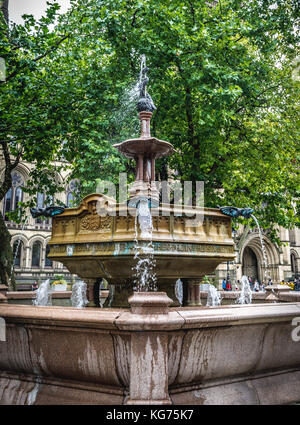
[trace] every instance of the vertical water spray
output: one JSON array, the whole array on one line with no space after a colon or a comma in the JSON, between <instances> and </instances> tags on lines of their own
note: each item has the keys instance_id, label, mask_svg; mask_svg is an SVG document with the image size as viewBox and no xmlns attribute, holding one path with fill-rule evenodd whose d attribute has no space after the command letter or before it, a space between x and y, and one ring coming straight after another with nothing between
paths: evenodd
<instances>
[{"instance_id":1,"label":"vertical water spray","mask_svg":"<svg viewBox=\"0 0 300 425\"><path fill-rule=\"evenodd\" d=\"M82 281L79 281L72 285L72 289L71 302L73 307L78 308L84 308L88 303L88 301L86 295L87 287L86 283Z\"/></svg>"},{"instance_id":2,"label":"vertical water spray","mask_svg":"<svg viewBox=\"0 0 300 425\"><path fill-rule=\"evenodd\" d=\"M220 292L216 289L214 285L210 284L209 284L207 297L207 301L206 306L216 306L221 304L221 296Z\"/></svg>"},{"instance_id":3,"label":"vertical water spray","mask_svg":"<svg viewBox=\"0 0 300 425\"><path fill-rule=\"evenodd\" d=\"M153 229L151 212L148 203L148 199L141 199L137 207L137 211L135 219L135 254L134 258L137 263L133 268L135 289L137 291L157 291L155 268L154 250L152 243L152 231ZM140 244L138 240L138 225L139 223L140 237L148 239L149 242Z\"/></svg>"},{"instance_id":4,"label":"vertical water spray","mask_svg":"<svg viewBox=\"0 0 300 425\"><path fill-rule=\"evenodd\" d=\"M116 134L119 136L126 132L127 137L133 137L138 130L139 126L139 122L134 117L134 113L136 110L136 106L138 102L140 93L140 89L142 82L143 78L144 70L146 66L146 56L141 54L139 75L134 83L126 88L120 98L118 109L114 111L112 115L115 123L116 129Z\"/></svg>"},{"instance_id":5,"label":"vertical water spray","mask_svg":"<svg viewBox=\"0 0 300 425\"><path fill-rule=\"evenodd\" d=\"M42 283L36 291L35 293L36 297L33 301L33 305L38 306L51 306L52 304L52 289L50 283L50 279L45 280L47 281L42 282Z\"/></svg>"},{"instance_id":6,"label":"vertical water spray","mask_svg":"<svg viewBox=\"0 0 300 425\"><path fill-rule=\"evenodd\" d=\"M150 123L152 115L156 108L153 101L146 88L149 81L147 74L149 69L146 65L146 56L142 54L141 58L138 88L139 97L136 107L139 114L140 126L140 138L129 139L121 143L114 145L122 154L129 158L134 158L136 165L136 172L135 179L129 191L128 206L136 208L135 232L135 255L136 265L133 267L135 291L157 291L155 268L154 250L152 242L152 219L150 207L158 207L159 203L159 192L155 180L155 163L156 159L168 155L174 151L173 146L169 143L151 136L150 131ZM138 225L140 234L138 236ZM140 243L138 238L142 239Z\"/></svg>"},{"instance_id":7,"label":"vertical water spray","mask_svg":"<svg viewBox=\"0 0 300 425\"><path fill-rule=\"evenodd\" d=\"M146 66L146 56L147 55L143 54L141 56L140 68L139 81L140 85L142 83L143 75L143 71Z\"/></svg>"},{"instance_id":8,"label":"vertical water spray","mask_svg":"<svg viewBox=\"0 0 300 425\"><path fill-rule=\"evenodd\" d=\"M180 304L181 307L183 303L183 283L180 278L176 281L175 288L175 295L178 300Z\"/></svg>"},{"instance_id":9,"label":"vertical water spray","mask_svg":"<svg viewBox=\"0 0 300 425\"><path fill-rule=\"evenodd\" d=\"M241 280L242 286L241 292L240 296L236 299L236 303L239 304L251 304L252 300L252 293L249 282L247 276L243 275Z\"/></svg>"}]
</instances>

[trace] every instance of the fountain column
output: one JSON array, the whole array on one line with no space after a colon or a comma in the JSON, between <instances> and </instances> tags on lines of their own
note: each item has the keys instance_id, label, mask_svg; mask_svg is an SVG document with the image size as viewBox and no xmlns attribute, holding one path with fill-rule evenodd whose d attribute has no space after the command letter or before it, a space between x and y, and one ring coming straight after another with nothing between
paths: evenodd
<instances>
[{"instance_id":1,"label":"fountain column","mask_svg":"<svg viewBox=\"0 0 300 425\"><path fill-rule=\"evenodd\" d=\"M185 305L190 306L201 306L200 291L200 286L202 279L203 278L198 278L200 279L188 279L187 283L188 285L188 291L187 298L186 302L184 302Z\"/></svg>"},{"instance_id":2,"label":"fountain column","mask_svg":"<svg viewBox=\"0 0 300 425\"><path fill-rule=\"evenodd\" d=\"M87 305L87 307L97 307L98 305L95 299L94 298L95 291L94 290L94 285L96 285L97 279L84 279L84 281L87 285L87 288L86 295L89 302Z\"/></svg>"},{"instance_id":3,"label":"fountain column","mask_svg":"<svg viewBox=\"0 0 300 425\"><path fill-rule=\"evenodd\" d=\"M143 178L143 156L141 155L139 155L138 160L138 176L137 180L141 180L142 182Z\"/></svg>"},{"instance_id":4,"label":"fountain column","mask_svg":"<svg viewBox=\"0 0 300 425\"><path fill-rule=\"evenodd\" d=\"M155 181L155 160L153 157L151 160L151 181Z\"/></svg>"},{"instance_id":5,"label":"fountain column","mask_svg":"<svg viewBox=\"0 0 300 425\"><path fill-rule=\"evenodd\" d=\"M141 136L139 137L143 138L147 138L151 137L150 132L150 121L153 114L151 113L153 112L144 111L142 111L140 112L139 113L140 124Z\"/></svg>"},{"instance_id":6,"label":"fountain column","mask_svg":"<svg viewBox=\"0 0 300 425\"><path fill-rule=\"evenodd\" d=\"M146 74L150 68L146 67L145 58L143 58L141 64L141 69L139 87L140 92L137 107L140 124L140 137L135 139L130 139L118 144L114 145L123 155L136 161L136 178L129 191L129 200L128 205L131 207L136 207L141 199L148 199L149 203L153 208L159 206L159 192L155 182L155 159L167 156L174 152L173 146L169 142L163 141L151 136L150 127L150 123L153 112L156 108L149 94L146 89L149 80Z\"/></svg>"}]
</instances>

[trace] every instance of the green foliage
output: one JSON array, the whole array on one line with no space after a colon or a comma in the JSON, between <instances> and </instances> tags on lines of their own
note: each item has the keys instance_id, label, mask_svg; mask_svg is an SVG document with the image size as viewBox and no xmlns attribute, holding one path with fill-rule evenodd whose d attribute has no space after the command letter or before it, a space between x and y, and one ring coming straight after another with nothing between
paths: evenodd
<instances>
[{"instance_id":1,"label":"green foliage","mask_svg":"<svg viewBox=\"0 0 300 425\"><path fill-rule=\"evenodd\" d=\"M152 134L173 144L177 151L170 159L157 161L161 179L165 176L166 168L178 172L172 177L182 180L203 180L205 184L205 205L209 207L232 204L239 207L252 206L263 227L270 229L270 235L274 238L276 224L288 227L299 225L299 79L295 78L299 36L299 14L296 1L258 1L225 0L218 2L175 0L131 0L73 1L71 11L60 16L54 28L49 30L57 15L58 6L55 1L50 4L46 15L38 22L31 16L26 16L24 26L14 25L9 32L1 22L0 56L6 59L7 83L0 83L0 133L12 156L35 162L36 168L27 189L32 196L43 175L44 187L55 187L53 172L70 164L72 171L70 177L81 180L81 196L94 191L97 178L117 182L119 172L127 171L133 179L134 163L122 157L111 145L138 134L138 120L132 103L124 101L138 79L140 54L146 54L150 72L149 90L157 107L152 120ZM63 165L52 165L53 158L66 160ZM53 170L49 175L50 184L40 170Z\"/></svg>"},{"instance_id":2,"label":"green foliage","mask_svg":"<svg viewBox=\"0 0 300 425\"><path fill-rule=\"evenodd\" d=\"M216 281L212 278L209 277L205 275L202 279L201 282L201 283L206 284L210 284L214 286L215 286L218 290Z\"/></svg>"}]
</instances>

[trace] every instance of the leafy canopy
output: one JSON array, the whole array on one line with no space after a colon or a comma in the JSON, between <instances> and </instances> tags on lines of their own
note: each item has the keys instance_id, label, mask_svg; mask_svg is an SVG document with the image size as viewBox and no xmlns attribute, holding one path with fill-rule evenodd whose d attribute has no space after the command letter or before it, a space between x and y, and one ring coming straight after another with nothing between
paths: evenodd
<instances>
[{"instance_id":1,"label":"leafy canopy","mask_svg":"<svg viewBox=\"0 0 300 425\"><path fill-rule=\"evenodd\" d=\"M8 144L10 155L35 162L38 170L52 167L52 158L63 159L72 166L72 176L81 179L82 195L94 190L96 178L117 181L119 171L127 171L133 179L134 163L121 157L111 145L137 134L137 116L130 102L124 102L138 78L140 54L146 54L150 73L150 93L157 107L152 119L152 134L173 144L177 152L167 160L157 161L160 177L165 178L168 165L169 176L181 180L203 180L205 184L205 204L209 207L230 204L241 207L252 206L264 227L272 229L277 224L287 227L299 225L299 83L295 60L299 54L299 14L296 1L236 0L205 2L198 0L131 0L74 1L68 13L59 17L55 27L50 30L59 8L55 2L50 2L46 16L37 22L30 16L26 17L24 26L17 26L1 37L0 56L5 57L8 75L6 83L0 85L1 105L1 136ZM37 183L39 173L35 173L32 186Z\"/></svg>"}]
</instances>

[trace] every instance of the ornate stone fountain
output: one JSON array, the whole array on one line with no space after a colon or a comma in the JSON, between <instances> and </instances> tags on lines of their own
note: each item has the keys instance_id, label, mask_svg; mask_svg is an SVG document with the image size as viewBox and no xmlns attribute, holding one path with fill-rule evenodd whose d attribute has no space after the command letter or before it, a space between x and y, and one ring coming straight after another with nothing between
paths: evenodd
<instances>
[{"instance_id":1,"label":"ornate stone fountain","mask_svg":"<svg viewBox=\"0 0 300 425\"><path fill-rule=\"evenodd\" d=\"M140 97L138 105L141 133L139 138L127 140L114 146L124 155L136 161L136 178L130 190L128 203L116 204L114 200L100 194L92 194L86 197L77 208L68 208L61 214L53 217L52 237L49 243L50 249L49 258L63 263L71 273L79 275L88 285L89 306L94 306L93 297L93 286L98 278L105 278L110 285L114 285L114 296L112 307L126 306L128 297L133 291L133 268L135 264L135 244L136 230L139 246L146 247L149 243L149 238L143 236L135 224L138 204L142 199L148 201L151 208L153 227L152 236L153 256L156 263L155 271L157 279L158 290L166 292L177 306L174 288L178 278L183 279L186 287L184 305L200 305L200 283L203 276L213 272L220 262L234 260L234 245L231 234L231 218L224 215L216 209L202 209L185 206L182 213L182 205L171 205L159 204L159 193L155 179L155 159L172 154L174 150L170 143L150 136L150 122L155 105L146 90L147 77L145 68L142 73L143 77L140 84ZM204 218L190 226L190 222L193 216Z\"/></svg>"},{"instance_id":2,"label":"ornate stone fountain","mask_svg":"<svg viewBox=\"0 0 300 425\"><path fill-rule=\"evenodd\" d=\"M127 405L126 410L135 404L155 405L250 404L288 404L300 402L300 348L297 327L300 311L300 302L199 307L199 283L203 275L212 272L219 263L234 258L233 242L231 236L231 218L214 209L204 209L204 221L188 227L189 213L198 212L188 208L182 213L181 206L158 204L158 191L154 181L156 157L171 153L173 149L171 145L150 136L150 120L154 105L143 84L139 106L150 110L140 110L141 137L116 145L120 151L136 160L137 166L136 180L131 189L129 203L118 204L113 200L97 193L85 197L78 208L70 208L53 218L53 224L50 257L62 263L88 283L89 304L93 307L93 286L99 277L105 277L111 285L115 285L115 305L124 305L133 288L134 240L136 236L140 247L149 246L149 239L139 232L135 234L135 214L141 201L151 204L153 216L152 246L156 267L158 290L163 292L135 292L129 299L130 308L81 308L0 304L0 404L62 404ZM173 285L179 277L185 282L185 303L189 308L174 307Z\"/></svg>"}]
</instances>

